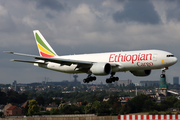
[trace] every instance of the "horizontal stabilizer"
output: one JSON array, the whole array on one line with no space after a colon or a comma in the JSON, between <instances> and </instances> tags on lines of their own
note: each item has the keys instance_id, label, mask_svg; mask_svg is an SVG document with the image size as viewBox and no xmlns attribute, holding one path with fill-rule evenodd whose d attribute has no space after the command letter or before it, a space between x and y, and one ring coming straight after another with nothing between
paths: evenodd
<instances>
[{"instance_id":1,"label":"horizontal stabilizer","mask_svg":"<svg viewBox=\"0 0 180 120\"><path fill-rule=\"evenodd\" d=\"M30 57L38 57L40 56L27 54L12 52L13 51L3 51L6 53L17 55Z\"/></svg>"}]
</instances>

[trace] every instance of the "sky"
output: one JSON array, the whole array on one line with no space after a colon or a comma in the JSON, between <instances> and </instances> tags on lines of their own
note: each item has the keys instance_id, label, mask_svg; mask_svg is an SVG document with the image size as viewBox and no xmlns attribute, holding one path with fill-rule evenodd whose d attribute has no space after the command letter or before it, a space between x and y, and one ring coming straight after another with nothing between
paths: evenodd
<instances>
[{"instance_id":1,"label":"sky","mask_svg":"<svg viewBox=\"0 0 180 120\"><path fill-rule=\"evenodd\" d=\"M38 50L34 39L33 30L39 30L56 52L59 55L81 54L88 53L113 52L116 51L137 50L154 49L164 50L173 53L180 60L179 46L180 46L180 0L16 0L12 1L2 0L0 2L0 78L0 84L10 84L15 80L19 83L41 82L48 78L48 81L52 81L73 80L73 75L52 71L45 69L36 67L31 64L25 63L11 62L10 59L34 60L30 58L3 53L3 51L11 51L28 54L39 55ZM122 73L116 73L120 80L125 80L129 79L136 83L142 80L160 80L159 75L161 74L161 70L153 70L149 76L145 77L139 77L133 76L130 72ZM179 62L172 66L166 72L167 82L172 83L174 75L179 77L180 71L180 65ZM101 80L105 84L105 79L110 76L106 76L104 77L97 77L97 79L94 83L100 83ZM78 80L82 82L83 78L87 78L87 74L79 74Z\"/></svg>"}]
</instances>

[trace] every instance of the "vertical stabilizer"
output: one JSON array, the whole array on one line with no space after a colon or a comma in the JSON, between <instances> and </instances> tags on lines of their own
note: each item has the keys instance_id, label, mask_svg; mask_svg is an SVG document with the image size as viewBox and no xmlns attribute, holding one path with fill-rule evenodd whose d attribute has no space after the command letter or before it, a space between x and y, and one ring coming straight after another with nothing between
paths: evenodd
<instances>
[{"instance_id":1,"label":"vertical stabilizer","mask_svg":"<svg viewBox=\"0 0 180 120\"><path fill-rule=\"evenodd\" d=\"M53 57L58 55L55 53L55 52L45 39L39 31L40 30L35 30L33 31L36 42L39 52L40 55L44 57Z\"/></svg>"}]
</instances>

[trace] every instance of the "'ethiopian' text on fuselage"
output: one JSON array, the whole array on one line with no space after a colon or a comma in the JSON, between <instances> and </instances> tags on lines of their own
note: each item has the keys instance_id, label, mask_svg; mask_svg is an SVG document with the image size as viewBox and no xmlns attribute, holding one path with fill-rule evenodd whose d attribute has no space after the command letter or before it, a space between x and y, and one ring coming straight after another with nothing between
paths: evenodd
<instances>
[{"instance_id":1,"label":"'ethiopian' text on fuselage","mask_svg":"<svg viewBox=\"0 0 180 120\"><path fill-rule=\"evenodd\" d=\"M138 54L110 54L109 58L109 62L132 62L133 63L137 61L145 61L152 60L152 54L151 53L147 54L144 54L140 53Z\"/></svg>"}]
</instances>

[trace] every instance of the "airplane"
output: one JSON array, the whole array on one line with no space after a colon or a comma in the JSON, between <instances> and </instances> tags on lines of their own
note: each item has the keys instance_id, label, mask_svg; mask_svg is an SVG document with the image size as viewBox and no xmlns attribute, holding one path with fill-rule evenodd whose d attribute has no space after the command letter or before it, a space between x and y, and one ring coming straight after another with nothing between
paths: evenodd
<instances>
[{"instance_id":1,"label":"airplane","mask_svg":"<svg viewBox=\"0 0 180 120\"><path fill-rule=\"evenodd\" d=\"M112 52L102 53L86 54L72 55L58 56L56 53L38 30L34 30L33 32L40 56L20 53L18 53L7 51L7 53L24 56L31 57L32 57L37 60L35 61L23 60L10 60L13 61L20 62L33 63L35 67L36 66L56 71L65 73L74 74L82 73L86 73L89 75L83 81L84 83L88 83L93 81L96 80L96 76L100 76L110 75L110 78L106 79L106 83L111 83L119 80L119 78L114 76L116 72L124 72L129 71L135 76L147 76L151 74L151 70L157 69L161 69L163 75L165 70L169 67L173 65L178 61L176 57L171 53L166 51L158 50L144 50L130 51Z\"/></svg>"}]
</instances>

